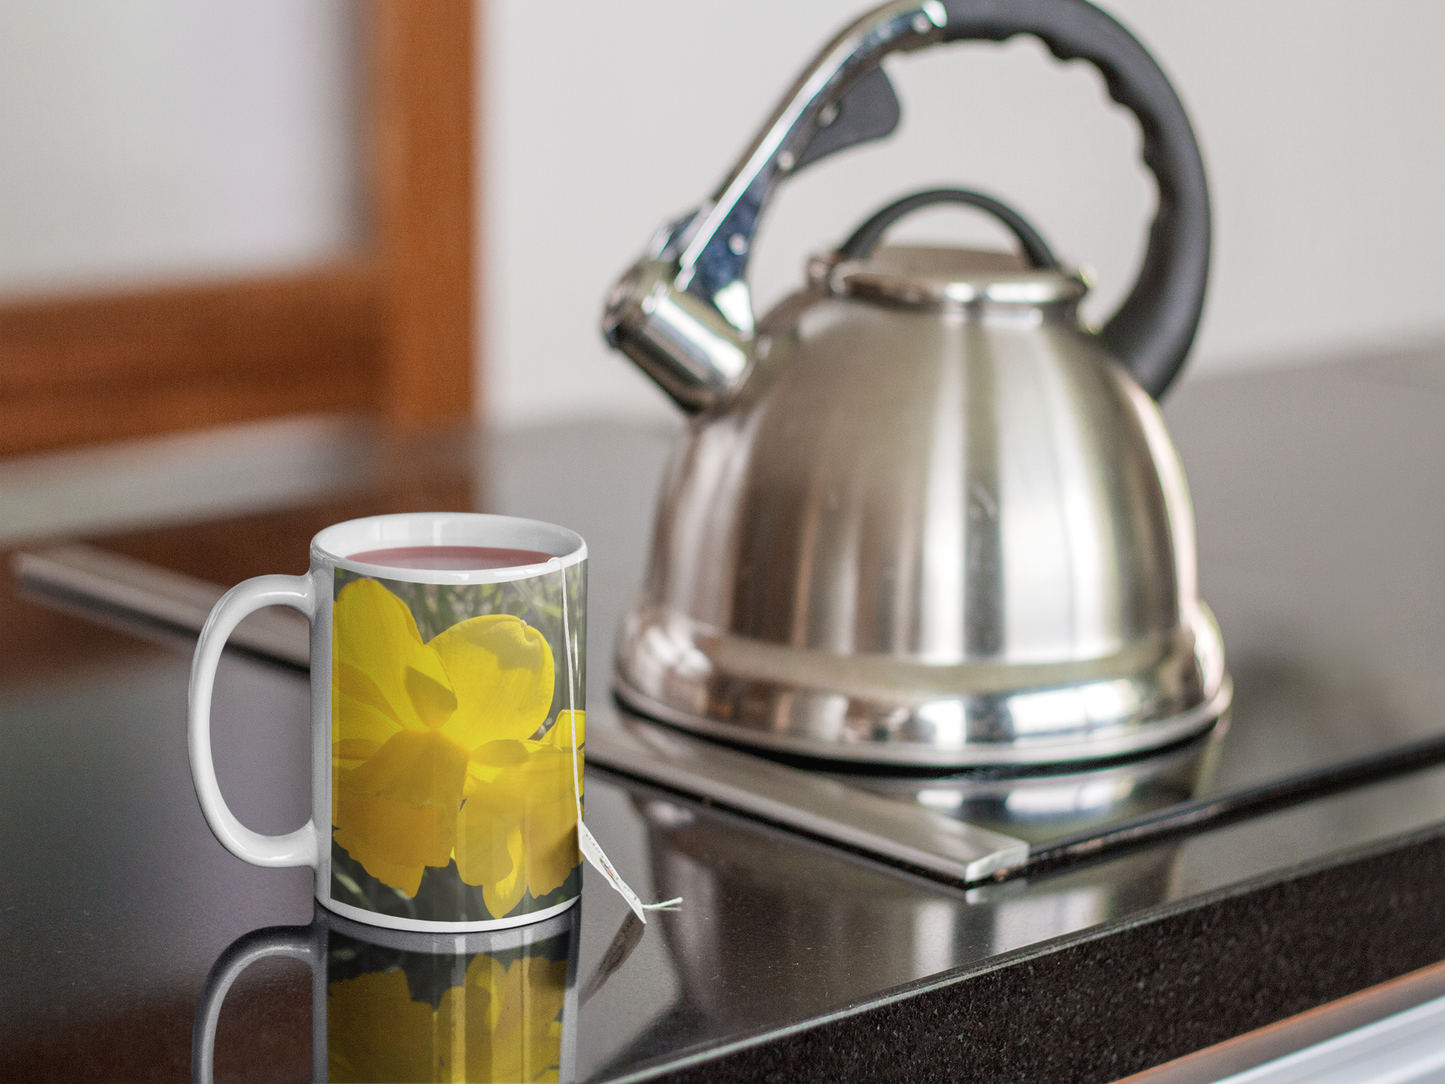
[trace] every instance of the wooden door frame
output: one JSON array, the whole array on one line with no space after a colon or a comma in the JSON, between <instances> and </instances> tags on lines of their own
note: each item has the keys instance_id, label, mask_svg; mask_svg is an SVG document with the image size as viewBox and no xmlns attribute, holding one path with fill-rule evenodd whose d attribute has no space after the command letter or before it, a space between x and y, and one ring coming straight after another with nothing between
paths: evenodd
<instances>
[{"instance_id":1,"label":"wooden door frame","mask_svg":"<svg viewBox=\"0 0 1445 1084\"><path fill-rule=\"evenodd\" d=\"M300 272L127 291L0 303L0 454L36 451L290 414L365 410L404 430L473 416L476 390L473 308L476 295L474 149L476 6L473 0L371 0L367 7L365 74L368 208L372 234L360 254L337 263Z\"/></svg>"}]
</instances>

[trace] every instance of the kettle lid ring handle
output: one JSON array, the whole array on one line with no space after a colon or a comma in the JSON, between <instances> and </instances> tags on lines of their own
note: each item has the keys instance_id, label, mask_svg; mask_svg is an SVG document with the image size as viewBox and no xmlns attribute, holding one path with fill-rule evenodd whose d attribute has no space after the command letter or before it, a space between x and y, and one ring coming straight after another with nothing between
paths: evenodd
<instances>
[{"instance_id":1,"label":"kettle lid ring handle","mask_svg":"<svg viewBox=\"0 0 1445 1084\"><path fill-rule=\"evenodd\" d=\"M953 203L975 207L991 214L1010 230L1018 241L1031 268L1038 270L1058 270L1059 263L1047 242L1023 216L1002 201L981 192L959 188L937 188L917 192L898 199L877 211L859 226L838 249L839 256L848 260L866 259L890 227L903 217L922 208L943 203Z\"/></svg>"}]
</instances>

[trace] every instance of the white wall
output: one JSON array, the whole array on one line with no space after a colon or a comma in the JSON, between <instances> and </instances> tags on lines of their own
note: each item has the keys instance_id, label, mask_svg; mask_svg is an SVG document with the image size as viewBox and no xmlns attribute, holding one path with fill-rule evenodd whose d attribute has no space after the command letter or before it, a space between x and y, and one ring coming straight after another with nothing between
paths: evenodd
<instances>
[{"instance_id":1,"label":"white wall","mask_svg":"<svg viewBox=\"0 0 1445 1084\"><path fill-rule=\"evenodd\" d=\"M304 265L342 252L361 232L354 98L356 7L337 0L0 0L0 292L15 293ZM546 7L527 0L485 0L483 200L487 270L479 333L486 347L488 406L506 424L582 414L665 416L670 409L646 381L602 345L596 327L603 294L661 221L703 200L803 63L867 0L566 0ZM1210 166L1216 213L1216 263L1194 375L1239 365L1305 361L1388 341L1445 336L1445 199L1445 125L1445 2L1426 0L1104 0L1158 54L1191 110ZM889 62L906 114L894 139L826 161L785 186L766 221L752 278L763 305L798 281L804 254L834 242L881 201L919 185L958 182L993 190L1024 209L1066 258L1093 264L1101 282L1088 312L1102 316L1125 290L1141 250L1154 190L1137 159L1137 127L1105 97L1092 68L1057 63L1030 39L944 48ZM913 234L998 237L962 213L939 211L917 220Z\"/></svg>"},{"instance_id":2,"label":"white wall","mask_svg":"<svg viewBox=\"0 0 1445 1084\"><path fill-rule=\"evenodd\" d=\"M1433 0L1104 0L1151 47L1178 85L1203 143L1213 189L1217 241L1209 304L1191 371L1197 376L1241 365L1302 361L1390 341L1445 335L1445 200L1439 196L1445 173L1445 5ZM600 343L596 326L604 292L662 220L704 199L813 50L864 6L835 0L566 2L547 18L528 0L492 0L486 47L488 288L484 320L491 408L508 423L582 413L659 414L667 409L656 391ZM991 190L1016 203L1068 259L1091 263L1100 277L1091 313L1105 315L1132 278L1155 196L1137 157L1137 126L1105 94L1092 68L1055 63L1032 39L942 48L889 62L905 115L894 139L823 162L784 187L765 224L752 279L763 306L799 280L803 255L837 240L879 203L917 186L959 182ZM912 233L993 236L957 213L937 212Z\"/></svg>"},{"instance_id":3,"label":"white wall","mask_svg":"<svg viewBox=\"0 0 1445 1084\"><path fill-rule=\"evenodd\" d=\"M355 242L361 228L353 95L354 11L341 0L0 0L0 290L11 295L296 267L333 257Z\"/></svg>"}]
</instances>

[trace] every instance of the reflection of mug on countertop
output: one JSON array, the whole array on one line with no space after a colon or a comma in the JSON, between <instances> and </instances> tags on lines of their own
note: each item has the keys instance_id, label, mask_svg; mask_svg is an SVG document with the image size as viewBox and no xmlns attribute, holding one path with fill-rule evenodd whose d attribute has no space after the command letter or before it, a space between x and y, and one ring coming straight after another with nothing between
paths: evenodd
<instances>
[{"instance_id":1,"label":"reflection of mug on countertop","mask_svg":"<svg viewBox=\"0 0 1445 1084\"><path fill-rule=\"evenodd\" d=\"M199 638L191 677L189 735L193 779L203 812L216 836L234 855L262 866L310 865L316 870L316 898L323 906L355 920L397 929L443 931L495 929L545 919L576 903L582 883L578 842L585 693L586 545L575 533L547 523L491 515L429 513L371 517L326 528L311 541L311 570L304 576L260 576L238 585L218 602ZM284 836L264 836L241 825L220 794L210 748L210 705L216 668L226 638L246 614L269 605L287 605L307 615L311 625L313 817L304 827Z\"/></svg>"},{"instance_id":2,"label":"reflection of mug on countertop","mask_svg":"<svg viewBox=\"0 0 1445 1084\"><path fill-rule=\"evenodd\" d=\"M459 934L403 932L349 921L319 909L311 926L270 928L249 932L226 949L213 965L197 1008L193 1036L192 1079L209 1082L214 1076L216 1030L226 993L246 967L265 956L290 956L310 963L313 974L313 1079L320 1081L472 1081L571 1080L575 1078L577 1019L576 973L580 938L580 907L523 927Z\"/></svg>"}]
</instances>

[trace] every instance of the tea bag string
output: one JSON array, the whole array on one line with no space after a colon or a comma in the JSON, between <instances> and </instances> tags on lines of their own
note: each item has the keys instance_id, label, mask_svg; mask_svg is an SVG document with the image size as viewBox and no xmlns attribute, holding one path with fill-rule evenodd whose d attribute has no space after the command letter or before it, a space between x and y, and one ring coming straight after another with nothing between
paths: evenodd
<instances>
[{"instance_id":1,"label":"tea bag string","mask_svg":"<svg viewBox=\"0 0 1445 1084\"><path fill-rule=\"evenodd\" d=\"M570 630L569 607L565 568L555 556L561 583L561 604L564 640L563 646L567 669L567 700L571 730L572 766L579 844L581 852L622 897L641 921L645 924L647 910L676 908L681 902L681 898L645 905L617 871L583 820L580 777L578 758L579 747L576 722L574 648Z\"/></svg>"}]
</instances>

